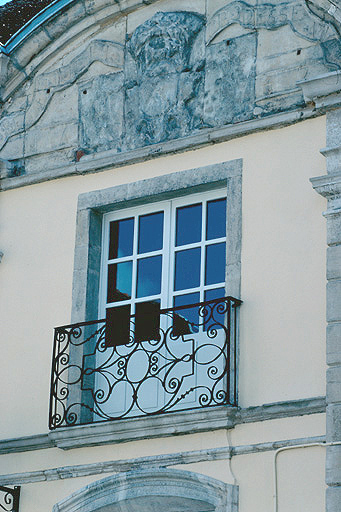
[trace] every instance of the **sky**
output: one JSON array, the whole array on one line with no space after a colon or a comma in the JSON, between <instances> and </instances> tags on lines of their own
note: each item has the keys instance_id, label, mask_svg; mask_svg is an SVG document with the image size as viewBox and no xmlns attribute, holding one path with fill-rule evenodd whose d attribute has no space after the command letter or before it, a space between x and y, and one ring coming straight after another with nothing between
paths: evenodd
<instances>
[{"instance_id":1,"label":"sky","mask_svg":"<svg viewBox=\"0 0 341 512\"><path fill-rule=\"evenodd\" d=\"M0 0L0 6L4 5L4 4L8 3L9 0Z\"/></svg>"}]
</instances>

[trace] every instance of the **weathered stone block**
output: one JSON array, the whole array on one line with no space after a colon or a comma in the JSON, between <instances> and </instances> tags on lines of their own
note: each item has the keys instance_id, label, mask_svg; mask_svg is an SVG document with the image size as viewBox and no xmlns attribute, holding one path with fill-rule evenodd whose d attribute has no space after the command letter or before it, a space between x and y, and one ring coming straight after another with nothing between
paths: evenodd
<instances>
[{"instance_id":1,"label":"weathered stone block","mask_svg":"<svg viewBox=\"0 0 341 512\"><path fill-rule=\"evenodd\" d=\"M328 245L339 244L341 244L341 210L339 210L334 213L327 216L327 241Z\"/></svg>"},{"instance_id":2,"label":"weathered stone block","mask_svg":"<svg viewBox=\"0 0 341 512\"><path fill-rule=\"evenodd\" d=\"M326 483L329 485L341 485L341 446L328 446L326 452Z\"/></svg>"},{"instance_id":3,"label":"weathered stone block","mask_svg":"<svg viewBox=\"0 0 341 512\"><path fill-rule=\"evenodd\" d=\"M324 56L325 62L335 69L339 69L341 66L341 43L339 39L333 37L333 39L321 43L321 48L323 52Z\"/></svg>"},{"instance_id":4,"label":"weathered stone block","mask_svg":"<svg viewBox=\"0 0 341 512\"><path fill-rule=\"evenodd\" d=\"M232 40L210 45L207 49L205 93L204 116L205 125L214 126L219 126L233 122L243 121L252 118L255 98L256 46L257 39L255 34L249 34Z\"/></svg>"},{"instance_id":5,"label":"weathered stone block","mask_svg":"<svg viewBox=\"0 0 341 512\"><path fill-rule=\"evenodd\" d=\"M336 246L328 247L327 252L327 279L332 279L341 278L341 245Z\"/></svg>"},{"instance_id":6,"label":"weathered stone block","mask_svg":"<svg viewBox=\"0 0 341 512\"><path fill-rule=\"evenodd\" d=\"M341 486L335 486L333 487L329 487L326 491L326 512L337 512L341 510Z\"/></svg>"},{"instance_id":7,"label":"weathered stone block","mask_svg":"<svg viewBox=\"0 0 341 512\"><path fill-rule=\"evenodd\" d=\"M93 150L115 148L119 149L121 146L121 139L123 127L123 103L124 99L123 80L123 73L114 73L112 74L99 76L87 84L83 84L79 89L79 103L81 147Z\"/></svg>"},{"instance_id":8,"label":"weathered stone block","mask_svg":"<svg viewBox=\"0 0 341 512\"><path fill-rule=\"evenodd\" d=\"M23 131L24 127L24 117L25 115L23 111L20 111L3 117L0 122L0 151L9 139L9 138L14 136Z\"/></svg>"},{"instance_id":9,"label":"weathered stone block","mask_svg":"<svg viewBox=\"0 0 341 512\"><path fill-rule=\"evenodd\" d=\"M252 5L243 1L236 0L231 2L226 2L222 8L215 12L209 21L208 26L208 31L209 41L212 41L216 34L230 25L237 23L246 28L253 29L262 29L273 30L290 24L292 31L302 38L314 41L325 41L337 37L337 30L329 24L325 23L310 12L303 1L288 1L286 2L275 0L271 2L257 2L257 5Z\"/></svg>"},{"instance_id":10,"label":"weathered stone block","mask_svg":"<svg viewBox=\"0 0 341 512\"><path fill-rule=\"evenodd\" d=\"M37 125L25 133L25 156L35 155L41 153L48 152L69 147L77 147L78 143L78 123L73 123L69 124L62 124L48 127L44 127L44 131Z\"/></svg>"},{"instance_id":11,"label":"weathered stone block","mask_svg":"<svg viewBox=\"0 0 341 512\"><path fill-rule=\"evenodd\" d=\"M341 441L341 407L340 403L335 405L327 405L327 441Z\"/></svg>"},{"instance_id":12,"label":"weathered stone block","mask_svg":"<svg viewBox=\"0 0 341 512\"><path fill-rule=\"evenodd\" d=\"M25 120L26 126L26 130L38 122L40 127L50 126L56 124L67 124L73 122L78 122L78 91L76 86L59 91L47 90L37 91L30 100L30 105L27 111Z\"/></svg>"},{"instance_id":13,"label":"weathered stone block","mask_svg":"<svg viewBox=\"0 0 341 512\"><path fill-rule=\"evenodd\" d=\"M341 403L341 365L333 367L327 369L327 393L326 398L328 404L333 403Z\"/></svg>"},{"instance_id":14,"label":"weathered stone block","mask_svg":"<svg viewBox=\"0 0 341 512\"><path fill-rule=\"evenodd\" d=\"M341 364L341 323L334 323L327 326L327 364Z\"/></svg>"},{"instance_id":15,"label":"weathered stone block","mask_svg":"<svg viewBox=\"0 0 341 512\"><path fill-rule=\"evenodd\" d=\"M255 115L263 115L290 110L294 108L300 108L304 106L305 102L301 91L291 91L293 92L276 93L267 95L262 98L256 98L255 106ZM256 92L257 90L257 85L258 85L256 80Z\"/></svg>"},{"instance_id":16,"label":"weathered stone block","mask_svg":"<svg viewBox=\"0 0 341 512\"><path fill-rule=\"evenodd\" d=\"M53 161L53 169L69 165L74 153L73 149L67 148L69 149L54 150L51 154L47 153L43 153L27 157L25 157L25 171L27 175L33 175L37 173L43 173L46 178L49 179L54 176L55 171L50 169L46 162Z\"/></svg>"},{"instance_id":17,"label":"weathered stone block","mask_svg":"<svg viewBox=\"0 0 341 512\"><path fill-rule=\"evenodd\" d=\"M327 320L328 322L341 320L341 279L339 280L332 280L327 283Z\"/></svg>"},{"instance_id":18,"label":"weathered stone block","mask_svg":"<svg viewBox=\"0 0 341 512\"><path fill-rule=\"evenodd\" d=\"M51 44L51 39L47 33L44 28L38 28L25 40L25 44L17 47L14 53L16 63L23 68L25 66L31 61L31 59L46 47L50 42Z\"/></svg>"},{"instance_id":19,"label":"weathered stone block","mask_svg":"<svg viewBox=\"0 0 341 512\"><path fill-rule=\"evenodd\" d=\"M327 113L327 146L334 147L341 146L341 133L340 129L341 121L341 109L336 110L332 110Z\"/></svg>"},{"instance_id":20,"label":"weathered stone block","mask_svg":"<svg viewBox=\"0 0 341 512\"><path fill-rule=\"evenodd\" d=\"M53 18L43 25L46 32L53 41L59 36L64 33L67 29L73 25L75 20L80 21L82 17L86 16L86 12L85 7L83 2L75 2L56 17Z\"/></svg>"},{"instance_id":21,"label":"weathered stone block","mask_svg":"<svg viewBox=\"0 0 341 512\"><path fill-rule=\"evenodd\" d=\"M23 157L24 151L24 133L22 132L21 134L13 136L10 138L0 151L0 158L6 160L10 160L17 159Z\"/></svg>"}]
</instances>

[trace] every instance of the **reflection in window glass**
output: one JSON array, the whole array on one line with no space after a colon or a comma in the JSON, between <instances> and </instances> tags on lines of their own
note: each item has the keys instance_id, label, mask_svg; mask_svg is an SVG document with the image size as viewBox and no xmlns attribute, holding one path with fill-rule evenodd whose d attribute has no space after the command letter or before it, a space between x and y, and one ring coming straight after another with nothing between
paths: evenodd
<instances>
[{"instance_id":1,"label":"reflection in window glass","mask_svg":"<svg viewBox=\"0 0 341 512\"><path fill-rule=\"evenodd\" d=\"M226 199L218 199L220 200L209 201L207 204L207 215L206 238L207 240L211 240L217 238L226 237Z\"/></svg>"},{"instance_id":2,"label":"reflection in window glass","mask_svg":"<svg viewBox=\"0 0 341 512\"><path fill-rule=\"evenodd\" d=\"M107 308L106 313L106 319L105 342L106 347L112 347L116 346L123 345L130 343L130 305L126 305L113 308Z\"/></svg>"},{"instance_id":3,"label":"reflection in window glass","mask_svg":"<svg viewBox=\"0 0 341 512\"><path fill-rule=\"evenodd\" d=\"M133 244L134 222L134 218L130 218L117 221L110 222L109 247L109 259L112 259L132 255L133 251Z\"/></svg>"},{"instance_id":4,"label":"reflection in window glass","mask_svg":"<svg viewBox=\"0 0 341 512\"><path fill-rule=\"evenodd\" d=\"M206 285L218 283L225 281L225 243L221 243L217 244L213 244L206 247L206 257L205 280Z\"/></svg>"},{"instance_id":5,"label":"reflection in window glass","mask_svg":"<svg viewBox=\"0 0 341 512\"><path fill-rule=\"evenodd\" d=\"M135 341L138 342L154 340L160 340L160 301L156 299L156 301L137 303L135 309Z\"/></svg>"},{"instance_id":6,"label":"reflection in window glass","mask_svg":"<svg viewBox=\"0 0 341 512\"><path fill-rule=\"evenodd\" d=\"M188 334L192 332L198 332L199 315L198 314L198 306L193 308L185 308L174 311L173 320L174 330L176 327L176 335L183 334ZM200 301L200 293L191 293L178 296L174 297L174 307L184 306L201 302Z\"/></svg>"},{"instance_id":7,"label":"reflection in window glass","mask_svg":"<svg viewBox=\"0 0 341 512\"><path fill-rule=\"evenodd\" d=\"M112 264L108 266L108 276L107 299L107 303L131 299L132 277L132 261L116 264Z\"/></svg>"},{"instance_id":8,"label":"reflection in window glass","mask_svg":"<svg viewBox=\"0 0 341 512\"><path fill-rule=\"evenodd\" d=\"M200 282L200 266L201 250L202 249L198 248L191 249L177 252L175 256L175 279L174 288L176 291L185 289L192 288L199 286Z\"/></svg>"},{"instance_id":9,"label":"reflection in window glass","mask_svg":"<svg viewBox=\"0 0 341 512\"><path fill-rule=\"evenodd\" d=\"M161 281L162 259L162 255L158 256L155 256L138 260L137 269L137 297L142 297L154 295L158 295L161 291Z\"/></svg>"},{"instance_id":10,"label":"reflection in window glass","mask_svg":"<svg viewBox=\"0 0 341 512\"><path fill-rule=\"evenodd\" d=\"M139 230L138 253L140 254L157 250L161 250L163 246L163 219L164 215L163 212L157 212L159 213L144 215L139 217Z\"/></svg>"},{"instance_id":11,"label":"reflection in window glass","mask_svg":"<svg viewBox=\"0 0 341 512\"><path fill-rule=\"evenodd\" d=\"M210 328L214 328L221 329L224 324L225 326L225 317L226 313L219 313L219 309L217 309L217 306L211 306L213 309L213 315L214 321L210 320L205 323L204 330L208 330ZM216 299L225 298L225 288L216 288L218 289L208 290L205 293L205 301L208 301ZM217 305L222 304L223 306L224 302L220 303L218 301Z\"/></svg>"},{"instance_id":12,"label":"reflection in window glass","mask_svg":"<svg viewBox=\"0 0 341 512\"><path fill-rule=\"evenodd\" d=\"M223 288L216 288L218 289L207 290L205 293L205 302L208 301L223 298L225 297L225 289Z\"/></svg>"},{"instance_id":13,"label":"reflection in window glass","mask_svg":"<svg viewBox=\"0 0 341 512\"><path fill-rule=\"evenodd\" d=\"M177 208L176 219L176 246L184 245L201 241L202 221L202 204L197 204L184 207Z\"/></svg>"}]
</instances>

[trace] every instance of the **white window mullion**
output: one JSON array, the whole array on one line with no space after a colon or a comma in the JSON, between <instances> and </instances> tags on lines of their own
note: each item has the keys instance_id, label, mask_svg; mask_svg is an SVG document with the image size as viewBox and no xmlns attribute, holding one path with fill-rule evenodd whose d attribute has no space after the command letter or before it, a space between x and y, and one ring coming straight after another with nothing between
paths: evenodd
<instances>
[{"instance_id":1,"label":"white window mullion","mask_svg":"<svg viewBox=\"0 0 341 512\"><path fill-rule=\"evenodd\" d=\"M205 250L206 228L206 201L202 201L202 229L201 252L201 259L200 282L200 302L204 302L204 295L205 273Z\"/></svg>"},{"instance_id":2,"label":"white window mullion","mask_svg":"<svg viewBox=\"0 0 341 512\"><path fill-rule=\"evenodd\" d=\"M139 228L138 221L138 215L134 215L134 227L133 250L133 257L132 280L131 303L131 315L135 314L135 300L136 296L137 276L137 259L138 237L138 232Z\"/></svg>"}]
</instances>

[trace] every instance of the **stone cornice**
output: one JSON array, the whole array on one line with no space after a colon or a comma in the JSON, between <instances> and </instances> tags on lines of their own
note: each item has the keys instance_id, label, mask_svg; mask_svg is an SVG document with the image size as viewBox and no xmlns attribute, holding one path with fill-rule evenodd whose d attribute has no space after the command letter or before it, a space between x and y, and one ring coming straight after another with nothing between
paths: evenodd
<instances>
[{"instance_id":1,"label":"stone cornice","mask_svg":"<svg viewBox=\"0 0 341 512\"><path fill-rule=\"evenodd\" d=\"M326 109L339 106L341 103L341 71L334 71L336 72L327 73L311 79L298 82L298 84L301 88L303 92L304 98L307 103L314 103L316 108L321 109Z\"/></svg>"},{"instance_id":2,"label":"stone cornice","mask_svg":"<svg viewBox=\"0 0 341 512\"><path fill-rule=\"evenodd\" d=\"M174 154L225 141L261 131L276 129L316 117L320 114L315 110L310 108L298 109L300 110L275 114L264 118L258 118L251 120L216 128L206 129L197 134L128 151L120 154L115 150L109 150L95 153L91 155L85 155L78 163L72 162L67 166L47 168L43 171L34 174L0 179L0 191L8 190L65 177L99 172L104 170L140 162L170 154ZM47 162L53 163L53 159L47 157Z\"/></svg>"},{"instance_id":3,"label":"stone cornice","mask_svg":"<svg viewBox=\"0 0 341 512\"><path fill-rule=\"evenodd\" d=\"M315 191L324 197L330 200L333 199L339 199L341 196L341 173L336 174L332 174L319 177L312 178L310 180Z\"/></svg>"}]
</instances>

